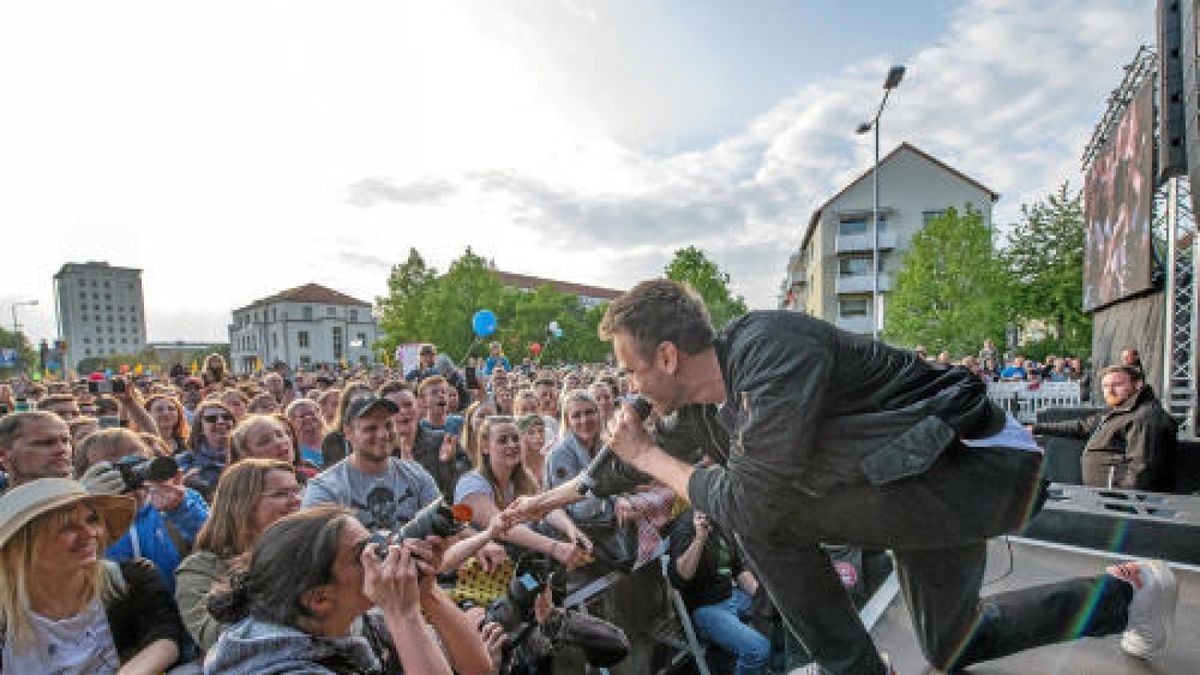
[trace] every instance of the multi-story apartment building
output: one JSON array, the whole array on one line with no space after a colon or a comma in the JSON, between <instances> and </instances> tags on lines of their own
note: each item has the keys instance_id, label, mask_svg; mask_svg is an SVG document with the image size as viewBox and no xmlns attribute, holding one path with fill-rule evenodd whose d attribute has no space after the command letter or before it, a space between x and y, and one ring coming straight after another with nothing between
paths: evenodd
<instances>
[{"instance_id":1,"label":"multi-story apartment building","mask_svg":"<svg viewBox=\"0 0 1200 675\"><path fill-rule=\"evenodd\" d=\"M875 238L872 230L873 196L872 169L867 170L814 211L806 227L799 250L789 257L786 277L781 285L780 306L812 314L849 331L867 334L886 316L886 299L901 268L903 255L910 247L913 236L926 224L952 207L961 213L968 205L982 214L985 224L991 228L992 208L999 195L984 185L912 145L904 143L879 160L879 278L880 306L877 314L871 304L875 281L871 272Z\"/></svg>"},{"instance_id":2,"label":"multi-story apartment building","mask_svg":"<svg viewBox=\"0 0 1200 675\"><path fill-rule=\"evenodd\" d=\"M58 336L66 343L65 366L73 370L86 358L139 353L146 345L144 301L140 269L114 267L105 262L88 262L83 264L67 263L53 276Z\"/></svg>"},{"instance_id":3,"label":"multi-story apartment building","mask_svg":"<svg viewBox=\"0 0 1200 675\"><path fill-rule=\"evenodd\" d=\"M293 368L308 367L318 364L369 364L374 362L373 344L377 338L377 327L371 304L317 284L307 284L256 301L233 311L232 322L229 326L231 369L238 373L246 373L282 362Z\"/></svg>"}]
</instances>

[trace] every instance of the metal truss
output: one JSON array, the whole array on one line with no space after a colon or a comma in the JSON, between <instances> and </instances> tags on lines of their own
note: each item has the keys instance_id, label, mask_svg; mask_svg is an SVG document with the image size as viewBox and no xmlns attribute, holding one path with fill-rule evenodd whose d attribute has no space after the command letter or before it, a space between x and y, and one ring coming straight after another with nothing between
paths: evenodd
<instances>
[{"instance_id":1,"label":"metal truss","mask_svg":"<svg viewBox=\"0 0 1200 675\"><path fill-rule=\"evenodd\" d=\"M1189 181L1186 176L1171 178L1156 192L1154 226L1155 235L1161 234L1166 243L1166 283L1164 341L1164 380L1162 384L1162 402L1180 422L1179 435L1195 439L1197 427L1196 359L1195 344L1200 306L1196 305L1200 295L1196 293L1197 230L1191 203Z\"/></svg>"}]
</instances>

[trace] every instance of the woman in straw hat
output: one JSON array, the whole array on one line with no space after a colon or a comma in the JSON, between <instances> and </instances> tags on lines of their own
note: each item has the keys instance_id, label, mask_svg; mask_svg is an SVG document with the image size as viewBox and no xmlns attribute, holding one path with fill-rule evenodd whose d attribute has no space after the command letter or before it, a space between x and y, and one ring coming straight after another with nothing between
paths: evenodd
<instances>
[{"instance_id":1,"label":"woman in straw hat","mask_svg":"<svg viewBox=\"0 0 1200 675\"><path fill-rule=\"evenodd\" d=\"M151 673L163 671L177 661L185 634L172 599L153 564L140 559L120 564L102 561L99 554L129 528L137 506L132 497L91 495L76 481L46 477L14 488L0 498L0 671L16 673Z\"/></svg>"}]
</instances>

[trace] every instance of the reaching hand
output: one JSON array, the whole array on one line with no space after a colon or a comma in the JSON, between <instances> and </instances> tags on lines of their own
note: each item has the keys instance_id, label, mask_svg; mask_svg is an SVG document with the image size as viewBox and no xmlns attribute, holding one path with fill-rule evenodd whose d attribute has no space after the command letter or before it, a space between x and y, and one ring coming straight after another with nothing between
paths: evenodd
<instances>
[{"instance_id":1,"label":"reaching hand","mask_svg":"<svg viewBox=\"0 0 1200 675\"><path fill-rule=\"evenodd\" d=\"M501 514L508 527L527 522L539 520L543 518L555 508L551 505L546 504L536 495L517 497Z\"/></svg>"}]
</instances>

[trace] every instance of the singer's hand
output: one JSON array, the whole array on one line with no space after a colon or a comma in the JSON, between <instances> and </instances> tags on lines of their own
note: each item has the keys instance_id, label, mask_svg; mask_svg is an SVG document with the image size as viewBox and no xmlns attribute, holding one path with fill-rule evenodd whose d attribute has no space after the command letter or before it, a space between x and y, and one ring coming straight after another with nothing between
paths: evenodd
<instances>
[{"instance_id":1,"label":"singer's hand","mask_svg":"<svg viewBox=\"0 0 1200 675\"><path fill-rule=\"evenodd\" d=\"M622 403L620 410L615 414L609 425L610 447L621 459L636 466L639 457L653 446L653 440L645 428L641 418L631 403Z\"/></svg>"}]
</instances>

